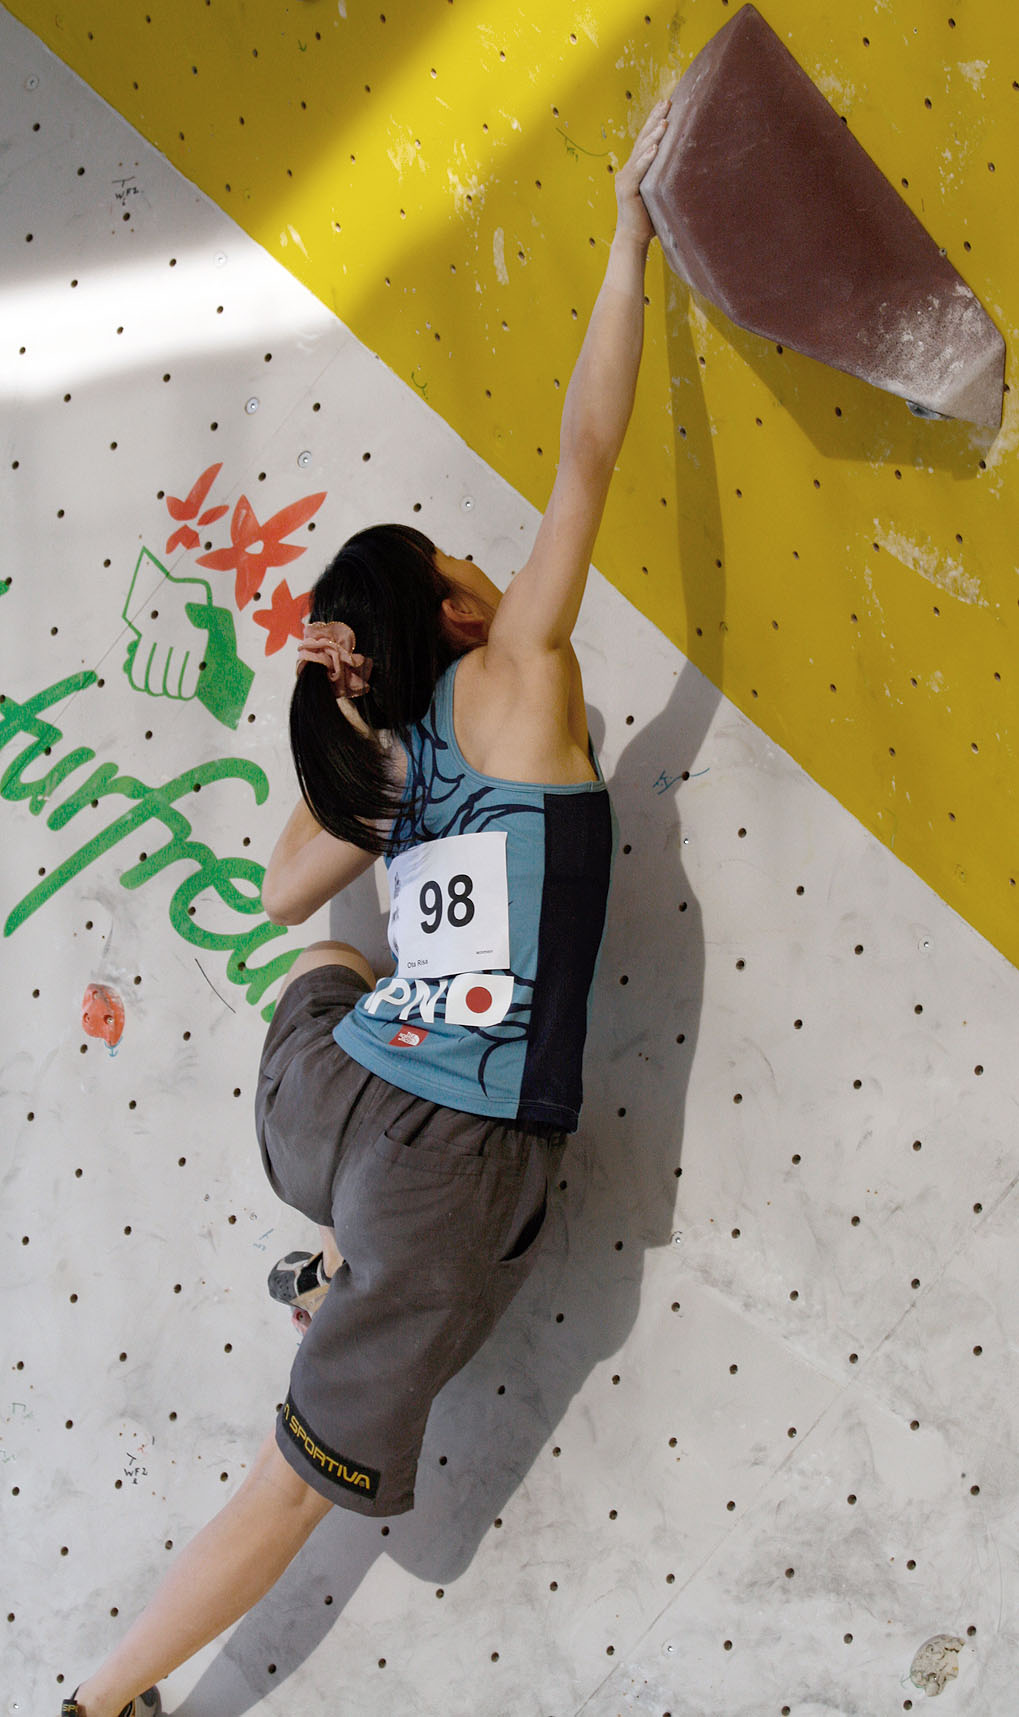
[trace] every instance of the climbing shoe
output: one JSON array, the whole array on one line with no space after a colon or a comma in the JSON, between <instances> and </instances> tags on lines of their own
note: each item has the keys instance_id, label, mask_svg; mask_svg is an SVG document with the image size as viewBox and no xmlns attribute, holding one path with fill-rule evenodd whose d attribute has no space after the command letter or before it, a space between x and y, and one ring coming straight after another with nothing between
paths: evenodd
<instances>
[{"instance_id":1,"label":"climbing shoe","mask_svg":"<svg viewBox=\"0 0 1019 1717\"><path fill-rule=\"evenodd\" d=\"M327 1292L330 1279L325 1273L322 1252L312 1255L303 1251L295 1251L287 1255L275 1264L268 1277L268 1290L273 1299L290 1307L294 1313L305 1313L308 1322ZM302 1318L301 1326L306 1328L306 1321Z\"/></svg>"},{"instance_id":2,"label":"climbing shoe","mask_svg":"<svg viewBox=\"0 0 1019 1717\"><path fill-rule=\"evenodd\" d=\"M161 1710L161 1703L158 1691L154 1686L123 1708L120 1717L159 1717ZM62 1701L61 1717L86 1717L77 1701L77 1689L70 1699Z\"/></svg>"}]
</instances>

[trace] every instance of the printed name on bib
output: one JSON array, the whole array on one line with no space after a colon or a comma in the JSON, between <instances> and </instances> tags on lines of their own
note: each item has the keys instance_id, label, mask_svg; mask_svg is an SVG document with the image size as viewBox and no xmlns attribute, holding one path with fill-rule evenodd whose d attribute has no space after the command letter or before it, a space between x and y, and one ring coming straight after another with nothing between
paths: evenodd
<instances>
[{"instance_id":1,"label":"printed name on bib","mask_svg":"<svg viewBox=\"0 0 1019 1717\"><path fill-rule=\"evenodd\" d=\"M389 937L400 976L424 979L452 977L468 972L505 970L510 964L506 832L492 832L448 837L418 845L397 857L388 869L391 898Z\"/></svg>"}]
</instances>

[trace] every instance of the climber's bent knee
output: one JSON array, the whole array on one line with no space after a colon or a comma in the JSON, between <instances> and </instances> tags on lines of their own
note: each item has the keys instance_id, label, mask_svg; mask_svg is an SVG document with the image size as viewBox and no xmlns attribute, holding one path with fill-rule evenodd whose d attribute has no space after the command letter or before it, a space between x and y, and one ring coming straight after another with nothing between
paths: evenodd
<instances>
[{"instance_id":1,"label":"climber's bent knee","mask_svg":"<svg viewBox=\"0 0 1019 1717\"><path fill-rule=\"evenodd\" d=\"M310 971L329 965L341 966L354 972L371 990L375 986L376 978L371 966L365 957L351 945L329 940L324 940L310 945L302 951L292 966L280 991L280 997L295 979Z\"/></svg>"}]
</instances>

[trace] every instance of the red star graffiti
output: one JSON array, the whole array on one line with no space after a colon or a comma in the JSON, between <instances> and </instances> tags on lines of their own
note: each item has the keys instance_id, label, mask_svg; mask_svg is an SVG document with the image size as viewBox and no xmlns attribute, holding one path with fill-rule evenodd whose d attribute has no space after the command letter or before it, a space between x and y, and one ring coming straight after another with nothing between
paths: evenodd
<instances>
[{"instance_id":1,"label":"red star graffiti","mask_svg":"<svg viewBox=\"0 0 1019 1717\"><path fill-rule=\"evenodd\" d=\"M305 552L305 546L286 542L287 535L307 522L319 508L326 497L326 492L319 492L286 506L263 523L259 521L247 497L240 496L230 521L231 546L199 556L197 564L215 570L233 570L235 574L235 598L238 608L244 608L259 589L268 571L289 563Z\"/></svg>"},{"instance_id":2,"label":"red star graffiti","mask_svg":"<svg viewBox=\"0 0 1019 1717\"><path fill-rule=\"evenodd\" d=\"M167 495L166 504L171 517L179 522L179 528L168 537L164 551L169 554L182 544L189 550L200 546L200 537L189 521L196 519L200 526L207 526L222 517L228 510L227 505L219 505L202 513L201 509L222 467L222 461L207 468L199 477L185 499Z\"/></svg>"},{"instance_id":3,"label":"red star graffiti","mask_svg":"<svg viewBox=\"0 0 1019 1717\"><path fill-rule=\"evenodd\" d=\"M303 635L303 624L311 608L311 592L293 596L285 579L275 588L269 608L255 611L253 617L256 623L265 628L268 634L265 649L267 657L283 648L289 638L300 639Z\"/></svg>"}]
</instances>

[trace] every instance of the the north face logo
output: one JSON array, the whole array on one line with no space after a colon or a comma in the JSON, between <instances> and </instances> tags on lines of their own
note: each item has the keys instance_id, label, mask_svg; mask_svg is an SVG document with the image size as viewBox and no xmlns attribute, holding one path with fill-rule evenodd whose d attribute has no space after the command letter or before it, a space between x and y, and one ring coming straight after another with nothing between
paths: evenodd
<instances>
[{"instance_id":1,"label":"the north face logo","mask_svg":"<svg viewBox=\"0 0 1019 1717\"><path fill-rule=\"evenodd\" d=\"M419 1047L428 1036L428 1032L417 1027L403 1026L390 1042L391 1046L414 1048Z\"/></svg>"}]
</instances>

